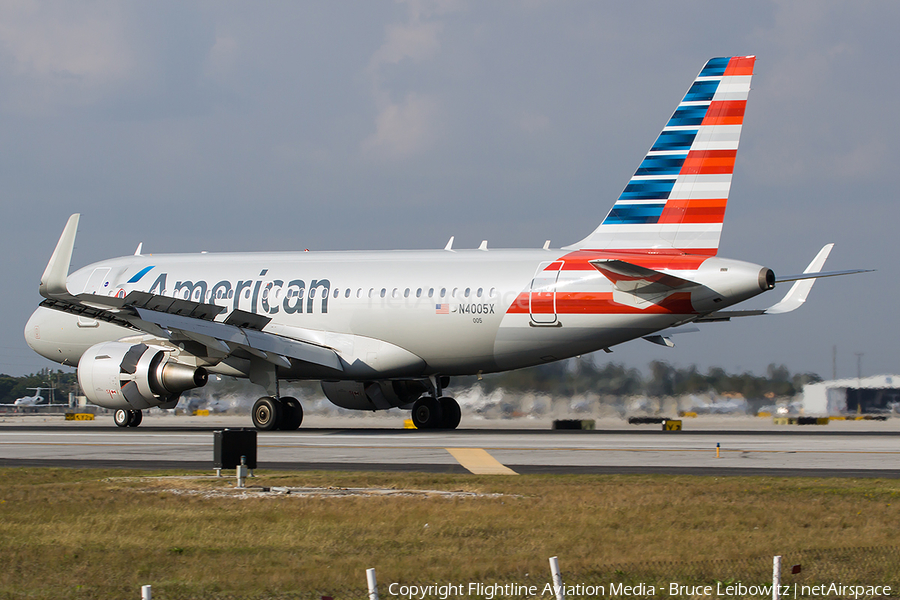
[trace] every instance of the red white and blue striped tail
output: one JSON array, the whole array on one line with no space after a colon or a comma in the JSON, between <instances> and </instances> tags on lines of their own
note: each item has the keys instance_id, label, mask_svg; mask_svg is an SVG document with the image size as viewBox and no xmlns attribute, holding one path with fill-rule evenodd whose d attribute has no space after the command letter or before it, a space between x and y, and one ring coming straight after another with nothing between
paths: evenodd
<instances>
[{"instance_id":1,"label":"red white and blue striped tail","mask_svg":"<svg viewBox=\"0 0 900 600\"><path fill-rule=\"evenodd\" d=\"M754 64L755 56L713 58L706 63L602 224L590 235L567 249L626 250L649 250L676 249L686 253L712 255L717 253L722 227Z\"/></svg>"}]
</instances>

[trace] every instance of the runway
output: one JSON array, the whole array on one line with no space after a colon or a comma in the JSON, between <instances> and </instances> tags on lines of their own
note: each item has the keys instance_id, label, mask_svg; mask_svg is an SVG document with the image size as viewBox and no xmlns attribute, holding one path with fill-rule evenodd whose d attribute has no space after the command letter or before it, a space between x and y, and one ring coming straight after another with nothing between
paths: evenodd
<instances>
[{"instance_id":1,"label":"runway","mask_svg":"<svg viewBox=\"0 0 900 600\"><path fill-rule=\"evenodd\" d=\"M294 432L259 432L258 437L258 468L272 470L354 470L501 474L632 473L730 475L900 477L900 423L850 422L818 427L782 426L777 429L751 419L685 423L685 431L663 432L659 426L629 426L622 421L595 431L553 431L548 428L535 428L533 423L485 422L450 432L406 431L393 422L351 420L351 427L337 428L340 419L312 423ZM147 417L139 429L118 429L104 416L93 422L66 422L60 417L0 419L0 466L116 467L120 468L213 470L213 430L249 426L247 417L209 418Z\"/></svg>"}]
</instances>

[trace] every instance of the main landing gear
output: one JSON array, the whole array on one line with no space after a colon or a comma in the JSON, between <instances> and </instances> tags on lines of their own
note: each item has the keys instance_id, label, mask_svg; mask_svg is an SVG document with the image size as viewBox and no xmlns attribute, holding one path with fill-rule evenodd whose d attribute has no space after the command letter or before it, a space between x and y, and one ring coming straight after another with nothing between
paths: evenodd
<instances>
[{"instance_id":1,"label":"main landing gear","mask_svg":"<svg viewBox=\"0 0 900 600\"><path fill-rule=\"evenodd\" d=\"M300 427L303 417L303 411L298 399L291 397L279 397L266 396L258 399L255 403L252 410L252 420L256 429L264 431L275 430L295 430Z\"/></svg>"},{"instance_id":2,"label":"main landing gear","mask_svg":"<svg viewBox=\"0 0 900 600\"><path fill-rule=\"evenodd\" d=\"M412 420L417 429L439 429L452 430L458 426L461 418L461 411L458 403L453 398L447 397L436 398L432 396L424 396L414 403L412 411Z\"/></svg>"},{"instance_id":3,"label":"main landing gear","mask_svg":"<svg viewBox=\"0 0 900 600\"><path fill-rule=\"evenodd\" d=\"M142 421L142 411L138 410L128 410L120 409L115 411L114 416L114 422L119 427L138 427Z\"/></svg>"}]
</instances>

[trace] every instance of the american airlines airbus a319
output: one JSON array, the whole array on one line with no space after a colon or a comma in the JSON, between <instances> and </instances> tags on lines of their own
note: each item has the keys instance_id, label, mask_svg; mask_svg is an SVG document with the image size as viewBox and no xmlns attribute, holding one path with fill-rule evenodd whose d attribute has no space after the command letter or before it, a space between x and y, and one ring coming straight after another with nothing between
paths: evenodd
<instances>
[{"instance_id":1,"label":"american airlines airbus a319","mask_svg":"<svg viewBox=\"0 0 900 600\"><path fill-rule=\"evenodd\" d=\"M832 245L825 245L802 275L780 278L764 266L717 257L717 252L755 56L714 58L706 63L606 217L586 238L559 249L488 250L486 242L474 250L445 249L429 251L141 254L101 261L68 274L79 216L71 215L42 277L39 290L44 299L26 324L26 341L39 355L76 368L79 383L91 403L114 409L117 426L138 426L145 408L174 408L182 392L205 385L209 373L248 378L267 392L253 404L252 421L259 430L298 428L303 418L299 401L279 394L279 380L321 380L323 392L335 406L360 410L410 408L417 429L455 429L461 420L459 403L444 393L452 377L528 367L612 347L637 338L671 346L669 333L686 324L792 311L803 303L816 277L848 273L820 272ZM735 311L728 308L788 281L796 281L783 299L769 309Z\"/></svg>"}]
</instances>

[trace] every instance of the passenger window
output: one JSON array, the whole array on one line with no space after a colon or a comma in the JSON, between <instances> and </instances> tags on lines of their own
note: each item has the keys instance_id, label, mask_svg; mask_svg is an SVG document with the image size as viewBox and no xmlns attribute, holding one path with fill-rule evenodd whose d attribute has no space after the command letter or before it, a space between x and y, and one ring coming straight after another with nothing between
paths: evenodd
<instances>
[{"instance_id":1,"label":"passenger window","mask_svg":"<svg viewBox=\"0 0 900 600\"><path fill-rule=\"evenodd\" d=\"M419 298L422 296L422 292L423 292L422 288L418 288L416 293L416 297Z\"/></svg>"},{"instance_id":2,"label":"passenger window","mask_svg":"<svg viewBox=\"0 0 900 600\"><path fill-rule=\"evenodd\" d=\"M476 294L478 298L481 298L483 293L483 289L479 287L476 293Z\"/></svg>"},{"instance_id":3,"label":"passenger window","mask_svg":"<svg viewBox=\"0 0 900 600\"><path fill-rule=\"evenodd\" d=\"M333 296L333 298L338 298L339 294L339 290L337 287L334 291Z\"/></svg>"},{"instance_id":4,"label":"passenger window","mask_svg":"<svg viewBox=\"0 0 900 600\"><path fill-rule=\"evenodd\" d=\"M434 288L429 288L427 296L429 297L427 298L432 298L434 295Z\"/></svg>"},{"instance_id":5,"label":"passenger window","mask_svg":"<svg viewBox=\"0 0 900 600\"><path fill-rule=\"evenodd\" d=\"M374 288L370 288L370 289L368 293L368 297L371 298L374 296Z\"/></svg>"},{"instance_id":6,"label":"passenger window","mask_svg":"<svg viewBox=\"0 0 900 600\"><path fill-rule=\"evenodd\" d=\"M452 292L451 293L451 297L455 298L458 288L453 288Z\"/></svg>"},{"instance_id":7,"label":"passenger window","mask_svg":"<svg viewBox=\"0 0 900 600\"><path fill-rule=\"evenodd\" d=\"M406 288L404 292L404 297L407 298L409 297L410 293L410 289L408 288Z\"/></svg>"},{"instance_id":8,"label":"passenger window","mask_svg":"<svg viewBox=\"0 0 900 600\"><path fill-rule=\"evenodd\" d=\"M441 288L440 295L441 298L444 298L446 295L446 288Z\"/></svg>"},{"instance_id":9,"label":"passenger window","mask_svg":"<svg viewBox=\"0 0 900 600\"><path fill-rule=\"evenodd\" d=\"M392 296L393 298L397 298L399 297L399 293L398 288L393 288L392 292Z\"/></svg>"},{"instance_id":10,"label":"passenger window","mask_svg":"<svg viewBox=\"0 0 900 600\"><path fill-rule=\"evenodd\" d=\"M349 298L351 294L351 292L350 288L346 288L348 289L345 292L345 298Z\"/></svg>"},{"instance_id":11,"label":"passenger window","mask_svg":"<svg viewBox=\"0 0 900 600\"><path fill-rule=\"evenodd\" d=\"M386 294L386 288L382 288L381 293L380 291L380 296L381 298L385 298Z\"/></svg>"},{"instance_id":12,"label":"passenger window","mask_svg":"<svg viewBox=\"0 0 900 600\"><path fill-rule=\"evenodd\" d=\"M470 288L466 288L464 294L467 299L470 295Z\"/></svg>"}]
</instances>

